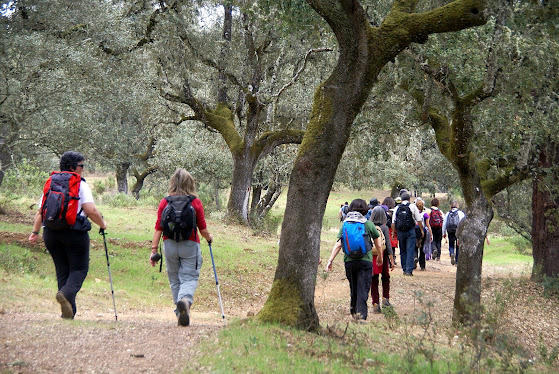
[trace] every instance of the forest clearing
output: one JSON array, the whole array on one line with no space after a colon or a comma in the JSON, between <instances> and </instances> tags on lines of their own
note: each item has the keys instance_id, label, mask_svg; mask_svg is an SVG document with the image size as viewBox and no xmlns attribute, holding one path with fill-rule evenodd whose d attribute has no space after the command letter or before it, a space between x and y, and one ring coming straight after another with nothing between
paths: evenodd
<instances>
[{"instance_id":1,"label":"forest clearing","mask_svg":"<svg viewBox=\"0 0 559 374\"><path fill-rule=\"evenodd\" d=\"M484 263L482 303L488 314L482 323L487 335L483 347L478 346L483 361L475 363L469 333L453 328L451 322L456 270L445 251L440 261L428 261L425 272L415 272L412 278L404 277L399 266L391 272L391 301L394 311L376 315L370 312L367 324L355 324L348 313L349 291L341 259L335 262L333 271L326 275L320 267L315 292L315 304L321 323L320 333L302 333L275 325L264 326L250 322L259 313L269 293L277 259L277 235L257 236L250 229L236 225L219 225L209 218L209 225L216 228L213 245L226 319L221 319L207 245L203 244L204 265L189 327L177 326L171 303L166 274L148 265L149 232L155 209L146 207L113 208L101 206L109 221L120 220L108 237L118 318L115 322L101 236L92 231L91 269L78 299L79 310L74 322L59 319L59 308L54 298L56 287L51 261L42 244L30 245L26 233L31 222L31 212L7 212L0 216L0 245L2 257L0 335L3 347L0 359L1 370L8 373L63 372L100 372L117 373L140 372L304 372L310 370L322 372L350 372L359 368L384 372L412 370L439 372L461 372L460 363L491 369L484 360L493 357L497 373L504 370L503 363L519 369L554 372L558 363L556 357L546 364L541 351L546 349L550 358L559 346L559 299L544 297L543 287L529 280L531 257L510 255L506 239L493 236L491 245L486 248L488 261ZM321 258L327 259L335 234L327 225L322 233ZM335 347L325 348L322 342L310 343L322 339ZM366 194L383 194L387 191L373 191ZM359 353L347 350L359 346Z\"/></svg>"}]
</instances>

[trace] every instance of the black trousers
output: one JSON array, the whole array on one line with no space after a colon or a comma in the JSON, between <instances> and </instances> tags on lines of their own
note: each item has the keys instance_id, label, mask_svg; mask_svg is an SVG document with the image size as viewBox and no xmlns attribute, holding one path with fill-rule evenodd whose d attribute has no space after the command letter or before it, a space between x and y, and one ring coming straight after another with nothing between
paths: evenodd
<instances>
[{"instance_id":1,"label":"black trousers","mask_svg":"<svg viewBox=\"0 0 559 374\"><path fill-rule=\"evenodd\" d=\"M433 239L432 243L433 251L432 250L433 255L433 259L437 259L438 258L440 259L441 252L442 232L442 228L440 227L431 227L433 235Z\"/></svg>"},{"instance_id":2,"label":"black trousers","mask_svg":"<svg viewBox=\"0 0 559 374\"><path fill-rule=\"evenodd\" d=\"M50 230L44 227L43 237L45 245L53 260L55 267L58 286L58 290L61 291L72 306L74 316L76 313L76 306L75 299L87 275L89 267L89 246L90 242L88 232L72 230Z\"/></svg>"},{"instance_id":3,"label":"black trousers","mask_svg":"<svg viewBox=\"0 0 559 374\"><path fill-rule=\"evenodd\" d=\"M345 262L345 267L346 277L348 280L350 288L350 313L353 315L359 313L362 319L367 319L368 313L368 309L367 302L372 280L372 262L366 261L361 261L353 261Z\"/></svg>"}]
</instances>

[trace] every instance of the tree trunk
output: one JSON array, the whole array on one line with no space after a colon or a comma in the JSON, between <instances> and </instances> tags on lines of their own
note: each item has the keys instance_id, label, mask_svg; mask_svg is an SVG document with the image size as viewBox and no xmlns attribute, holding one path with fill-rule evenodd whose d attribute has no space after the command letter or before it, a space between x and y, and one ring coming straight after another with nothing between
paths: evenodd
<instances>
[{"instance_id":1,"label":"tree trunk","mask_svg":"<svg viewBox=\"0 0 559 374\"><path fill-rule=\"evenodd\" d=\"M127 178L128 170L130 166L130 163L119 163L116 167L116 176L118 191L119 193L123 193L128 194L128 182Z\"/></svg>"},{"instance_id":2,"label":"tree trunk","mask_svg":"<svg viewBox=\"0 0 559 374\"><path fill-rule=\"evenodd\" d=\"M140 196L140 192L143 187L144 183L146 177L139 178L137 177L132 189L132 195L136 198L134 199L139 200Z\"/></svg>"},{"instance_id":3,"label":"tree trunk","mask_svg":"<svg viewBox=\"0 0 559 374\"><path fill-rule=\"evenodd\" d=\"M358 1L332 1L306 0L310 5L326 20L336 36L339 48L339 55L337 64L329 78L319 86L315 93L311 115L304 137L298 152L290 179L286 206L280 240L278 263L271 291L265 305L258 315L261 321L276 322L309 330L318 329L319 321L314 305L314 294L320 250L320 238L322 222L328 196L333 183L336 171L349 137L352 123L361 109L383 66L394 58L413 41L425 41L427 34L461 29L485 22L478 14L483 4L456 1L449 12L447 7L439 8L441 12L413 13L416 2L397 1L379 28L372 28L365 12Z\"/></svg>"},{"instance_id":4,"label":"tree trunk","mask_svg":"<svg viewBox=\"0 0 559 374\"><path fill-rule=\"evenodd\" d=\"M214 183L214 198L216 206L216 210L218 211L222 210L221 209L219 194L219 182L216 180Z\"/></svg>"},{"instance_id":5,"label":"tree trunk","mask_svg":"<svg viewBox=\"0 0 559 374\"><path fill-rule=\"evenodd\" d=\"M544 276L551 277L559 277L559 211L558 213L559 202L557 187L554 183L559 179L557 167L559 164L559 144L555 143L547 144L540 152L538 163L538 169L545 169L550 171L547 175L543 173L537 175L533 180L532 215L532 226L533 260L532 279L536 281L542 281Z\"/></svg>"},{"instance_id":6,"label":"tree trunk","mask_svg":"<svg viewBox=\"0 0 559 374\"><path fill-rule=\"evenodd\" d=\"M248 224L248 207L253 174L255 161L250 158L250 156L243 155L237 156L234 155L233 170L231 189L228 204L228 216L245 224Z\"/></svg>"},{"instance_id":7,"label":"tree trunk","mask_svg":"<svg viewBox=\"0 0 559 374\"><path fill-rule=\"evenodd\" d=\"M256 208L255 213L257 217L261 218L265 217L268 212L273 206L281 194L282 190L282 183L276 180L269 184L266 193L259 201Z\"/></svg>"},{"instance_id":8,"label":"tree trunk","mask_svg":"<svg viewBox=\"0 0 559 374\"><path fill-rule=\"evenodd\" d=\"M252 194L250 211L251 215L255 215L257 212L257 208L261 199L262 190L262 186L261 184L257 184L252 187Z\"/></svg>"},{"instance_id":9,"label":"tree trunk","mask_svg":"<svg viewBox=\"0 0 559 374\"><path fill-rule=\"evenodd\" d=\"M482 260L485 239L489 225L493 217L493 210L491 205L483 194L478 194L469 205L466 213L466 217L461 223L457 235L459 242L459 258L456 277L456 285L454 303L453 321L460 323L477 320L480 316L481 311L480 307ZM478 185L480 192L482 188Z\"/></svg>"}]
</instances>

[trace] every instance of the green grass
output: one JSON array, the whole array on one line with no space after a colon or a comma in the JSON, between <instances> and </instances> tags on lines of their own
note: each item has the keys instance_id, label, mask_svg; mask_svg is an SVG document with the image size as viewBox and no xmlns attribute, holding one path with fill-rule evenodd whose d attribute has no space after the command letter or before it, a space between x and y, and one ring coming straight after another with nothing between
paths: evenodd
<instances>
[{"instance_id":1,"label":"green grass","mask_svg":"<svg viewBox=\"0 0 559 374\"><path fill-rule=\"evenodd\" d=\"M495 265L505 265L524 264L531 265L533 261L531 254L526 254L520 253L512 242L511 238L503 238L499 237L499 238L490 239L490 245L485 244L484 251L483 261L488 264Z\"/></svg>"}]
</instances>

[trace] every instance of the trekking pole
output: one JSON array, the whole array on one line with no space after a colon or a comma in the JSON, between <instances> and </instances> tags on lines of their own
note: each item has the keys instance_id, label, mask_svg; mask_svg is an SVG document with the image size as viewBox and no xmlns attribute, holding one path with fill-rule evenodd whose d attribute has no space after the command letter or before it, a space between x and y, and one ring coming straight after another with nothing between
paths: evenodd
<instances>
[{"instance_id":1,"label":"trekking pole","mask_svg":"<svg viewBox=\"0 0 559 374\"><path fill-rule=\"evenodd\" d=\"M109 278L110 282L111 290L113 305L115 316L115 321L118 321L117 313L116 308L114 293L112 278L110 267L108 252L106 241L106 238L104 229L100 229L99 233L103 236L103 239L106 257L108 270Z\"/></svg>"},{"instance_id":2,"label":"trekking pole","mask_svg":"<svg viewBox=\"0 0 559 374\"><path fill-rule=\"evenodd\" d=\"M216 285L218 296L221 311L222 317L222 319L225 319L225 317L222 302L219 285L218 279L216 271L215 264L212 251L211 242L208 242L212 263Z\"/></svg>"}]
</instances>

